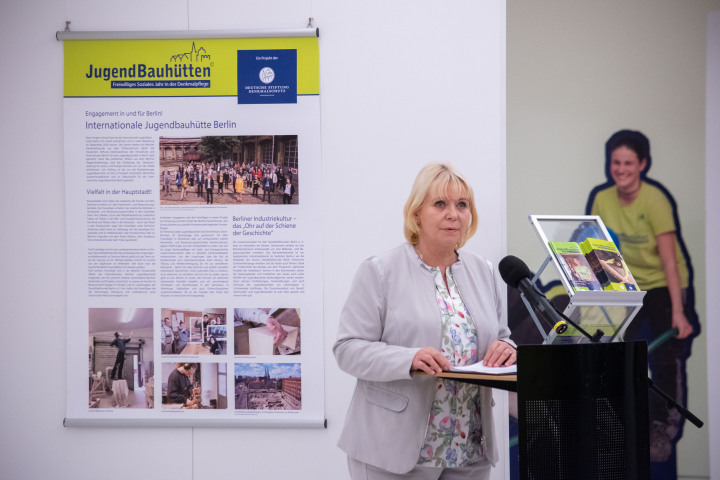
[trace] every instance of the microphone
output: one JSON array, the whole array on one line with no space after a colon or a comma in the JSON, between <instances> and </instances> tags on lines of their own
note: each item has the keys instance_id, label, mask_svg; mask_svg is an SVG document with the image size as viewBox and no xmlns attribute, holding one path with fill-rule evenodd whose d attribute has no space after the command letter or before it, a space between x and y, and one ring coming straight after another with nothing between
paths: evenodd
<instances>
[{"instance_id":1,"label":"microphone","mask_svg":"<svg viewBox=\"0 0 720 480\"><path fill-rule=\"evenodd\" d=\"M498 267L500 275L503 280L507 285L520 290L520 291L529 302L532 307L541 312L546 319L549 320L552 327L557 334L563 334L568 328L568 324L555 309L546 297L535 286L531 281L532 275L526 264L520 259L509 254L500 261Z\"/></svg>"}]
</instances>

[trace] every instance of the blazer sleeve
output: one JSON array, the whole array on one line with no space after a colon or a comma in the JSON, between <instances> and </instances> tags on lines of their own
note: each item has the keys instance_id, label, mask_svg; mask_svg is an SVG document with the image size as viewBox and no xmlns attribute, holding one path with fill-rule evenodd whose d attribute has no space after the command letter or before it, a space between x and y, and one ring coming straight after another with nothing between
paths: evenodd
<instances>
[{"instance_id":1,"label":"blazer sleeve","mask_svg":"<svg viewBox=\"0 0 720 480\"><path fill-rule=\"evenodd\" d=\"M406 347L396 344L385 335L385 323L388 318L388 308L383 287L382 269L376 256L363 262L355 275L348 298L341 312L337 339L333 347L333 351L340 368L347 373L361 379L380 382L411 379L410 371L413 358L420 348Z\"/></svg>"}]
</instances>

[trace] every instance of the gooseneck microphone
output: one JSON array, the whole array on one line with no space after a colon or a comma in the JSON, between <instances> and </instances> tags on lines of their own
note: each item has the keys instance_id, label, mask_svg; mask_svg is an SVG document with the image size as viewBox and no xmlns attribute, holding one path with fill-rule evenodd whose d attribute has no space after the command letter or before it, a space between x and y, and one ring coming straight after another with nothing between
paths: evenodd
<instances>
[{"instance_id":1,"label":"gooseneck microphone","mask_svg":"<svg viewBox=\"0 0 720 480\"><path fill-rule=\"evenodd\" d=\"M512 255L508 255L499 262L498 268L502 279L508 286L519 289L532 307L541 312L546 320L549 320L550 324L557 334L563 334L568 328L568 323L555 309L546 297L535 287L531 281L532 275L526 264L520 259Z\"/></svg>"}]
</instances>

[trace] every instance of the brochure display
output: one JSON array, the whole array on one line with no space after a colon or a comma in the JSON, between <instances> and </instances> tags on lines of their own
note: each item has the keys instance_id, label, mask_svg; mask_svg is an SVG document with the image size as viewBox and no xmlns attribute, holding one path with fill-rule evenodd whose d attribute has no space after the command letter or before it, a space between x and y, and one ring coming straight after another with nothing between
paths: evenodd
<instances>
[{"instance_id":1,"label":"brochure display","mask_svg":"<svg viewBox=\"0 0 720 480\"><path fill-rule=\"evenodd\" d=\"M548 256L535 274L533 283L539 278L549 264L553 265L569 297L569 302L564 312L566 316L583 329L592 333L600 329L603 333L602 342L620 341L625 330L640 308L645 292L637 290L599 289L595 287L602 278L580 277L587 272L580 266L576 267L580 273L576 278L569 270L568 262L572 261L571 256L582 257L581 244L589 239L597 239L595 243L612 242L612 238L599 216L556 216L532 215L528 218ZM560 335L553 330L548 333L543 329L535 313L523 295L523 300L544 339L543 344L582 343L590 341L572 326ZM580 245L576 249L572 244Z\"/></svg>"}]
</instances>

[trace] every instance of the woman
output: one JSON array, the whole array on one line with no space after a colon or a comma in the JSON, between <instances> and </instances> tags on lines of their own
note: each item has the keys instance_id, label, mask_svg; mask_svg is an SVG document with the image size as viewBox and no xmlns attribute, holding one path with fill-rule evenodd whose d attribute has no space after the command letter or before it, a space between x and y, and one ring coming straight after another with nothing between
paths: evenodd
<instances>
[{"instance_id":1,"label":"woman","mask_svg":"<svg viewBox=\"0 0 720 480\"><path fill-rule=\"evenodd\" d=\"M292 196L294 195L294 185L292 185L290 178L286 178L286 183L284 187L283 194L283 204L291 204L292 200Z\"/></svg>"},{"instance_id":2,"label":"woman","mask_svg":"<svg viewBox=\"0 0 720 480\"><path fill-rule=\"evenodd\" d=\"M188 185L188 178L187 173L183 175L181 182L181 193L180 200L186 200L186 197Z\"/></svg>"},{"instance_id":3,"label":"woman","mask_svg":"<svg viewBox=\"0 0 720 480\"><path fill-rule=\"evenodd\" d=\"M451 166L443 164L428 164L419 172L404 208L404 231L407 242L399 247L364 261L357 272L348 298L341 314L338 337L333 349L340 368L359 379L338 445L347 453L351 477L355 479L430 478L489 478L490 467L497 460L492 413L491 389L430 376L452 367L481 361L490 366L512 365L516 360L516 353L505 322L501 320L501 297L491 265L479 256L459 250L478 228L472 188ZM412 376L418 370L431 375Z\"/></svg>"},{"instance_id":4,"label":"woman","mask_svg":"<svg viewBox=\"0 0 720 480\"><path fill-rule=\"evenodd\" d=\"M645 177L651 162L649 140L640 131L622 130L613 134L606 144L606 174L610 182L597 187L591 192L588 204L588 213L600 216L606 226L613 230L620 240L619 248L639 288L647 292L643 300L643 306L625 332L624 340L644 340L650 342L671 328L677 328L677 338L670 339L653 350L648 358L653 381L680 404L685 405L687 393L685 363L689 350L689 340L698 326L692 302L687 302L687 290L690 285L689 264L679 246L680 238L671 195L658 183ZM674 446L681 436L682 418L676 410L669 410L658 396L650 395L650 419L652 423L650 437L650 457L653 464L673 463L663 470L674 470ZM653 478L660 478L659 474L653 473Z\"/></svg>"},{"instance_id":5,"label":"woman","mask_svg":"<svg viewBox=\"0 0 720 480\"><path fill-rule=\"evenodd\" d=\"M210 342L210 352L212 355L216 355L220 354L221 350L221 347L219 343L214 336L210 336L209 340Z\"/></svg>"},{"instance_id":6,"label":"woman","mask_svg":"<svg viewBox=\"0 0 720 480\"><path fill-rule=\"evenodd\" d=\"M244 184L243 180L242 175L237 175L235 182L235 195L236 201L241 202L244 189Z\"/></svg>"}]
</instances>

